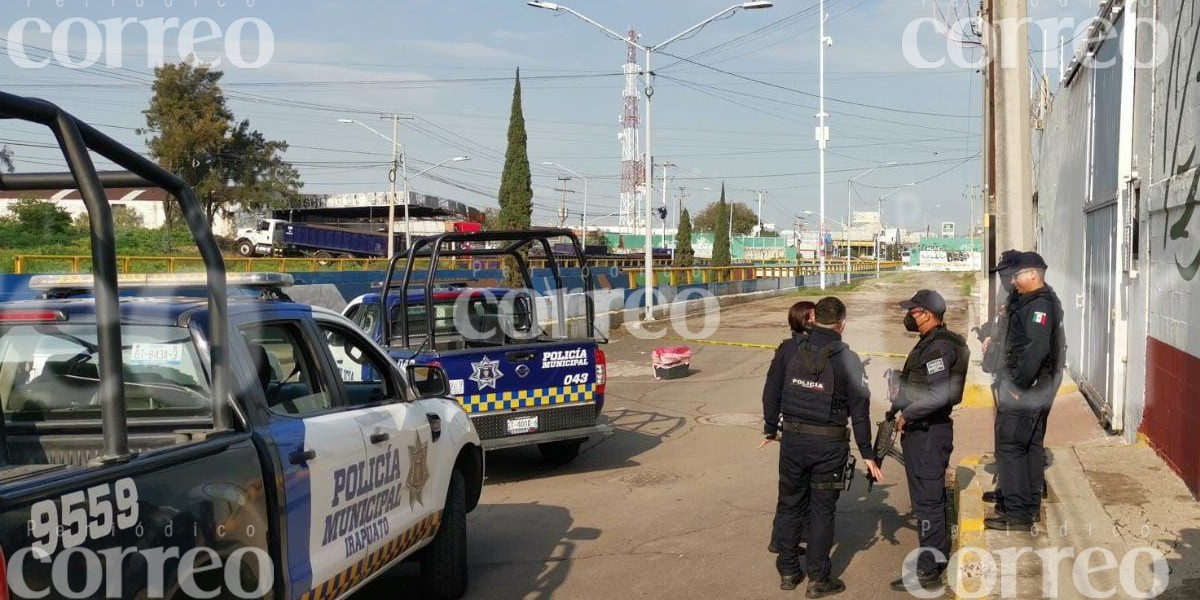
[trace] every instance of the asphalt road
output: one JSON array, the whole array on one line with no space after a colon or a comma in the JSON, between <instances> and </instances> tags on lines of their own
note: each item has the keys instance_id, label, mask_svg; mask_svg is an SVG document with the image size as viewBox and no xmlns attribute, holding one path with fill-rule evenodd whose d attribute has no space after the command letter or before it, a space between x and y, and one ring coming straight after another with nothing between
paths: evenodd
<instances>
[{"instance_id":1,"label":"asphalt road","mask_svg":"<svg viewBox=\"0 0 1200 600\"><path fill-rule=\"evenodd\" d=\"M610 438L590 441L576 461L556 469L543 464L535 448L520 448L488 454L486 485L480 505L469 517L470 598L476 600L512 600L642 598L669 599L699 598L744 599L803 597L804 583L794 592L781 592L768 543L776 496L778 444L761 449L761 391L772 350L715 343L776 344L787 336L786 309L795 301L820 294L797 295L735 306L686 321L693 331L700 330L704 319L720 318L719 327L704 341L646 340L624 333L606 346L610 374L605 411L618 432ZM833 568L848 584L843 598L910 597L889 589L905 557L917 544L902 467L891 461L884 464L885 481L869 495L861 464L850 491L841 494ZM917 337L904 331L898 302L922 286L940 290L951 307L947 323L962 334L967 328L963 284L967 276L948 274L894 274L838 294L850 307L845 340L869 362L873 421L883 418L886 368L900 365ZM654 381L651 366L651 349L665 345L688 345L693 349L692 370L685 379ZM417 598L412 566L403 566L358 594L363 598ZM678 336L682 327L671 327L667 335Z\"/></svg>"}]
</instances>

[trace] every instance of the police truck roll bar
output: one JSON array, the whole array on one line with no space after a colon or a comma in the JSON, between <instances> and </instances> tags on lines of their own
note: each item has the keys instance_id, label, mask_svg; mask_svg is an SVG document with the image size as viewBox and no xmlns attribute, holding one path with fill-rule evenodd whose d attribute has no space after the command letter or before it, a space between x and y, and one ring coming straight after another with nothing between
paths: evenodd
<instances>
[{"instance_id":1,"label":"police truck roll bar","mask_svg":"<svg viewBox=\"0 0 1200 600\"><path fill-rule=\"evenodd\" d=\"M202 258L208 278L208 308L215 322L227 323L225 267L222 255L207 221L203 207L189 186L179 177L48 102L0 92L0 119L16 119L42 124L53 132L70 172L0 174L0 190L54 190L78 188L88 211L93 272L97 285L95 291L100 383L99 399L103 426L104 454L97 460L102 463L126 461L130 459L121 357L121 343L115 227L104 187L160 187L175 197ZM228 333L224 328L212 328L208 342L213 376L213 432L229 431L231 422L229 368L227 353ZM112 172L97 172L88 151L97 153L125 170Z\"/></svg>"}]
</instances>

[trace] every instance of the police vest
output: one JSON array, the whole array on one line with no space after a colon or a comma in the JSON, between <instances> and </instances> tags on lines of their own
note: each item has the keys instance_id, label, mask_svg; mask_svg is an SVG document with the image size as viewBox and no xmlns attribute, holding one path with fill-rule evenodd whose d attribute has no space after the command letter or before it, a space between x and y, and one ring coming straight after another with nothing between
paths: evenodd
<instances>
[{"instance_id":1,"label":"police vest","mask_svg":"<svg viewBox=\"0 0 1200 600\"><path fill-rule=\"evenodd\" d=\"M786 417L818 424L846 426L848 418L848 410L844 401L835 401L834 392L836 376L834 357L848 347L844 342L836 341L820 348L814 348L807 336L798 340L798 348L789 361L785 374L781 411Z\"/></svg>"},{"instance_id":2,"label":"police vest","mask_svg":"<svg viewBox=\"0 0 1200 600\"><path fill-rule=\"evenodd\" d=\"M969 365L970 351L963 337L941 325L925 337L909 355L901 373L903 389L912 386L929 387L929 373L926 364L922 362L920 357L925 347L939 340L949 343L954 349L956 356L955 364L950 368L950 389L949 408L960 404L964 395L966 376Z\"/></svg>"}]
</instances>

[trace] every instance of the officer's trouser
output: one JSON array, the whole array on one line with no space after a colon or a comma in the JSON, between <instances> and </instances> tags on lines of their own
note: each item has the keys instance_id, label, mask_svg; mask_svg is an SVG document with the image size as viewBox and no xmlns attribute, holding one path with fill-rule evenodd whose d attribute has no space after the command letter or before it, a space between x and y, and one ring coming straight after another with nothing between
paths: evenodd
<instances>
[{"instance_id":1,"label":"officer's trouser","mask_svg":"<svg viewBox=\"0 0 1200 600\"><path fill-rule=\"evenodd\" d=\"M1047 417L1058 386L1047 386L1019 392L1019 398L1014 400L1010 392L1015 389L1011 382L1003 381L1000 388L995 427L996 446L995 451L1000 487L1003 491L1004 508L1007 514L1020 520L1032 520L1040 511L1046 456L1043 444Z\"/></svg>"},{"instance_id":2,"label":"officer's trouser","mask_svg":"<svg viewBox=\"0 0 1200 600\"><path fill-rule=\"evenodd\" d=\"M910 498L917 524L921 550L917 562L917 569L926 572L941 571L951 552L946 511L946 471L953 448L953 422L929 425L927 429L912 429L905 431L901 439ZM941 553L940 559L930 550L936 550Z\"/></svg>"},{"instance_id":3,"label":"officer's trouser","mask_svg":"<svg viewBox=\"0 0 1200 600\"><path fill-rule=\"evenodd\" d=\"M846 440L801 433L786 432L782 435L779 466L779 489L774 544L779 552L776 559L778 572L782 575L795 575L806 571L810 580L824 580L830 576L831 566L829 557L834 537L834 515L841 488L833 489L832 481L843 471L849 456L849 444ZM800 534L806 508L810 515L807 546L802 565L799 547Z\"/></svg>"}]
</instances>

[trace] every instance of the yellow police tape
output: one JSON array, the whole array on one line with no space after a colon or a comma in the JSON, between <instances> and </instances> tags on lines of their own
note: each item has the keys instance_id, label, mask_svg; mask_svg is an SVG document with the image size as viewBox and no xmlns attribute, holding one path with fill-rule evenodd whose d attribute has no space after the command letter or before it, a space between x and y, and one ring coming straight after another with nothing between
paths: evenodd
<instances>
[{"instance_id":1,"label":"yellow police tape","mask_svg":"<svg viewBox=\"0 0 1200 600\"><path fill-rule=\"evenodd\" d=\"M768 344L699 339L689 339L669 336L661 339L674 341L699 343L704 344L758 349L775 350L779 344ZM861 355L891 358L906 358L907 354L885 352L865 351L855 351Z\"/></svg>"}]
</instances>

